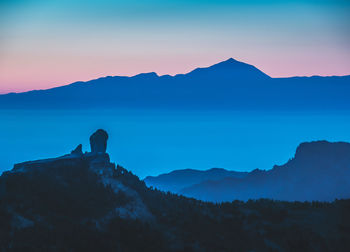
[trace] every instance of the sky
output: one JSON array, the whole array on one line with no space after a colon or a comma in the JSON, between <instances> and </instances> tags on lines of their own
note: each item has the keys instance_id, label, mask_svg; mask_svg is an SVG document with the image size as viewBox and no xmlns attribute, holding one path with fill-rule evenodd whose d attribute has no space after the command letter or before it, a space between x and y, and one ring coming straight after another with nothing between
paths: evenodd
<instances>
[{"instance_id":1,"label":"sky","mask_svg":"<svg viewBox=\"0 0 350 252\"><path fill-rule=\"evenodd\" d=\"M168 74L186 73L197 67L209 66L232 57L238 60L254 65L272 77L305 76L318 75L350 75L350 1L346 0L230 0L129 0L125 1L115 0L0 0L0 93L16 92L60 86L77 81L84 81L104 76L123 75L130 76L143 72L156 72L161 75Z\"/></svg>"}]
</instances>

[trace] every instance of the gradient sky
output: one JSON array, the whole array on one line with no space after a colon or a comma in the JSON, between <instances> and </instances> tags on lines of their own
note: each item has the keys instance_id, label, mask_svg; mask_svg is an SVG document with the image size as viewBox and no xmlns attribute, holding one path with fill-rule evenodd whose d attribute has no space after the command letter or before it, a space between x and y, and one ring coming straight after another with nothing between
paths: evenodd
<instances>
[{"instance_id":1,"label":"gradient sky","mask_svg":"<svg viewBox=\"0 0 350 252\"><path fill-rule=\"evenodd\" d=\"M97 1L85 0L0 0L0 93L53 87L81 80L87 80L108 75L133 75L138 73L155 71L159 74L169 74L184 73L200 66L208 66L231 57L252 64L273 77L321 75L350 75L350 1L346 0L260 0L130 0L124 1L101 0Z\"/></svg>"}]
</instances>

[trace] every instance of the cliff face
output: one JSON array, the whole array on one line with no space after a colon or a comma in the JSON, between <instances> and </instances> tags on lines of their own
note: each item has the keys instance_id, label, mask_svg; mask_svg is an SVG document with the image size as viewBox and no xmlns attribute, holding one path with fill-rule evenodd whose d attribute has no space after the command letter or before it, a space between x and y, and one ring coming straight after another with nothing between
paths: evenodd
<instances>
[{"instance_id":1,"label":"cliff face","mask_svg":"<svg viewBox=\"0 0 350 252\"><path fill-rule=\"evenodd\" d=\"M316 142L303 143L298 146L295 156L285 164L280 166L275 166L269 171L255 170L251 172L246 176L242 178L235 178L229 177L219 180L210 180L183 189L179 192L186 196L203 200L216 201L248 200L251 199L268 198L277 200L302 201L332 201L336 199L345 199L350 198L350 143L340 142L314 141Z\"/></svg>"}]
</instances>

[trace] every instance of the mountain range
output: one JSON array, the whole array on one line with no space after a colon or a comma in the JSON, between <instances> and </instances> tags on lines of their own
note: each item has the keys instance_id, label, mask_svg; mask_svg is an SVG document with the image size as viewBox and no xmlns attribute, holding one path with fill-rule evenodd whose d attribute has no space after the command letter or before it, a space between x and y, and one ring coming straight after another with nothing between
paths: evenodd
<instances>
[{"instance_id":1,"label":"mountain range","mask_svg":"<svg viewBox=\"0 0 350 252\"><path fill-rule=\"evenodd\" d=\"M243 200L266 198L278 200L299 201L332 201L336 199L346 198L350 198L350 143L340 142L315 141L301 144L297 148L295 156L285 164L280 166L275 166L270 170L262 170L256 169L250 172L237 172L220 169L212 169L207 171L185 170L175 171L155 177L146 177L144 181L147 185L164 191L168 191L182 195L206 201L219 202L230 201L238 199Z\"/></svg>"},{"instance_id":2,"label":"mountain range","mask_svg":"<svg viewBox=\"0 0 350 252\"><path fill-rule=\"evenodd\" d=\"M151 186L155 188L159 189L163 191L169 191L175 193L181 193L181 191L188 187L194 186L210 180L219 180L230 177L237 178L242 178L248 175L250 173L246 172L229 171L222 168L213 168L208 170L203 171L191 169L177 170L173 171L169 173L163 174L156 176L147 176L144 180L147 186Z\"/></svg>"},{"instance_id":3,"label":"mountain range","mask_svg":"<svg viewBox=\"0 0 350 252\"><path fill-rule=\"evenodd\" d=\"M112 251L123 252L150 251L154 252L213 251L318 251L350 251L350 200L337 200L330 203L324 202L287 202L259 199L246 202L238 201L215 204L201 201L149 188L136 176L122 167L110 162L109 156L106 152L108 133L99 129L90 138L91 152L83 153L81 144L69 154L55 158L32 161L16 164L12 170L3 173L0 178L0 251ZM311 160L319 159L319 171L315 176L321 175L328 164L322 165L324 152L322 145L327 145L332 157L341 159L333 172L339 171L342 162L346 161L342 155L348 154L348 144L329 144L323 143L316 149L305 143L295 157L296 165L311 156ZM221 170L215 170L207 173L227 173ZM300 166L296 173L305 168Z\"/></svg>"},{"instance_id":4,"label":"mountain range","mask_svg":"<svg viewBox=\"0 0 350 252\"><path fill-rule=\"evenodd\" d=\"M110 76L84 82L76 82L72 84L44 90L37 90L21 93L12 93L0 96L0 108L37 108L41 109L50 108L124 108L145 109L149 108L166 109L252 109L256 110L263 109L278 110L289 109L316 110L335 109L340 110L349 109L350 105L348 97L350 93L350 76L344 76L322 77L318 76L310 77L272 78L253 66L231 58L227 60L206 68L198 68L186 74L180 74L173 76L167 75L159 76L155 73L144 73L132 77L118 76Z\"/></svg>"}]
</instances>

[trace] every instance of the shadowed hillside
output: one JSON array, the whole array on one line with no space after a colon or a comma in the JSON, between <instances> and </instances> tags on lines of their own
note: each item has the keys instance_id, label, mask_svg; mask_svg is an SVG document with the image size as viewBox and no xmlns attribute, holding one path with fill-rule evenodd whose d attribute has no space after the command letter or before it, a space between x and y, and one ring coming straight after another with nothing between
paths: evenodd
<instances>
[{"instance_id":1,"label":"shadowed hillside","mask_svg":"<svg viewBox=\"0 0 350 252\"><path fill-rule=\"evenodd\" d=\"M105 150L108 135L100 130L90 137L93 152L81 153L81 144L70 154L57 158L27 162L15 165L13 170L4 173L0 178L0 250L6 251L163 251L347 251L350 247L350 203L347 199L330 203L314 202L310 203L273 201L269 200L251 200L245 203L240 201L218 204L208 203L147 188L144 182L125 169L110 162L109 157Z\"/></svg>"}]
</instances>

